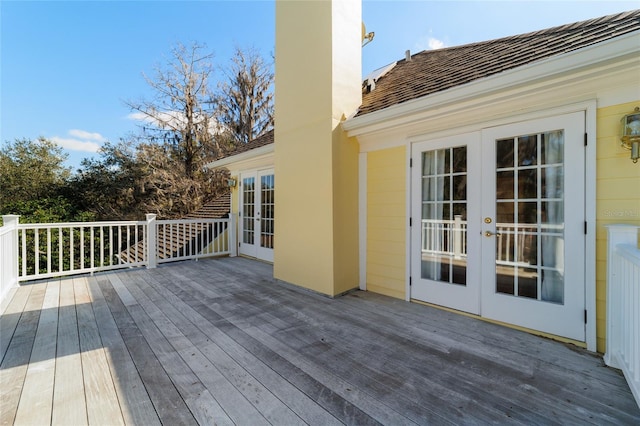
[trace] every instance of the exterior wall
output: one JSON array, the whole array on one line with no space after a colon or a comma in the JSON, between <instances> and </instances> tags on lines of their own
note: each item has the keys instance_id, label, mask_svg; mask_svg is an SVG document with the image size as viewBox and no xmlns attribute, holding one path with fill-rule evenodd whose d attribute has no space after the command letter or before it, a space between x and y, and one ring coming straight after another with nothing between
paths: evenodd
<instances>
[{"instance_id":1,"label":"exterior wall","mask_svg":"<svg viewBox=\"0 0 640 426\"><path fill-rule=\"evenodd\" d=\"M607 254L606 225L614 223L622 223L640 225L640 163L634 164L629 158L629 151L621 147L619 138L620 128L620 121L623 115L630 113L636 106L640 106L640 100L597 109L597 148L596 153L597 159L596 182L596 219L597 223L596 238L596 301L597 323L597 350L601 353L605 351L606 333L606 279L607 267L606 262Z\"/></svg>"},{"instance_id":2,"label":"exterior wall","mask_svg":"<svg viewBox=\"0 0 640 426\"><path fill-rule=\"evenodd\" d=\"M369 152L367 156L367 238L366 269L367 290L405 300L406 262L406 152L405 146L382 150Z\"/></svg>"},{"instance_id":3,"label":"exterior wall","mask_svg":"<svg viewBox=\"0 0 640 426\"><path fill-rule=\"evenodd\" d=\"M276 1L275 173L277 180L277 198L275 220L277 239L274 252L274 274L275 278L332 296L358 286L358 249L357 204L358 150L356 141L347 142L339 123L361 104L361 0L335 0L302 2Z\"/></svg>"}]
</instances>

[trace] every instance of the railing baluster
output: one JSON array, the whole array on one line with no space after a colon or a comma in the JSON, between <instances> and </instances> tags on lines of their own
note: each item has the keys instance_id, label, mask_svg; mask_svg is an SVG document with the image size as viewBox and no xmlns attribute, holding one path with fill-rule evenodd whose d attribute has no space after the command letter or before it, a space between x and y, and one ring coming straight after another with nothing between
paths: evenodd
<instances>
[{"instance_id":1,"label":"railing baluster","mask_svg":"<svg viewBox=\"0 0 640 426\"><path fill-rule=\"evenodd\" d=\"M59 237L58 246L58 272L62 272L63 270L64 261L63 240L63 229L61 225L59 228L58 226L58 239Z\"/></svg>"},{"instance_id":2,"label":"railing baluster","mask_svg":"<svg viewBox=\"0 0 640 426\"><path fill-rule=\"evenodd\" d=\"M41 274L40 273L40 263L39 236L39 230L35 228L34 235L34 261L35 259L34 272L37 275Z\"/></svg>"},{"instance_id":3,"label":"railing baluster","mask_svg":"<svg viewBox=\"0 0 640 426\"><path fill-rule=\"evenodd\" d=\"M70 270L75 270L75 264L74 253L75 249L74 244L74 230L73 226L69 226L70 240Z\"/></svg>"},{"instance_id":4,"label":"railing baluster","mask_svg":"<svg viewBox=\"0 0 640 426\"><path fill-rule=\"evenodd\" d=\"M100 267L104 266L104 227L100 225L100 232L99 236L100 240Z\"/></svg>"},{"instance_id":5,"label":"railing baluster","mask_svg":"<svg viewBox=\"0 0 640 426\"><path fill-rule=\"evenodd\" d=\"M22 235L21 239L22 257L22 269L21 267L22 271L21 277L22 275L23 277L27 275L27 263L26 265L27 260L26 239L26 229L23 228L21 233Z\"/></svg>"},{"instance_id":6,"label":"railing baluster","mask_svg":"<svg viewBox=\"0 0 640 426\"><path fill-rule=\"evenodd\" d=\"M50 274L51 272L51 229L47 227L47 273Z\"/></svg>"},{"instance_id":7,"label":"railing baluster","mask_svg":"<svg viewBox=\"0 0 640 426\"><path fill-rule=\"evenodd\" d=\"M95 227L94 229L93 225L90 229L90 245L91 243L90 252L90 268L93 270L95 266L94 255L95 257L95 248L94 231Z\"/></svg>"}]
</instances>

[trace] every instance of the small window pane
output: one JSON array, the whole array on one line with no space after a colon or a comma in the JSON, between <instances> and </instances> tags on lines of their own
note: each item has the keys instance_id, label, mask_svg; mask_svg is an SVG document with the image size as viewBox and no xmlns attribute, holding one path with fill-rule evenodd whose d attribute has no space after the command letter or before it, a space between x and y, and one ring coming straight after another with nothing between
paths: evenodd
<instances>
[{"instance_id":1,"label":"small window pane","mask_svg":"<svg viewBox=\"0 0 640 426\"><path fill-rule=\"evenodd\" d=\"M466 146L462 147L453 148L453 172L458 173L467 172L467 150Z\"/></svg>"},{"instance_id":2,"label":"small window pane","mask_svg":"<svg viewBox=\"0 0 640 426\"><path fill-rule=\"evenodd\" d=\"M510 168L514 167L514 139L508 139L504 140L500 140L496 141L496 168Z\"/></svg>"},{"instance_id":3,"label":"small window pane","mask_svg":"<svg viewBox=\"0 0 640 426\"><path fill-rule=\"evenodd\" d=\"M537 169L526 169L524 170L519 170L518 175L518 197L521 198L529 198L529 199L537 197Z\"/></svg>"},{"instance_id":4,"label":"small window pane","mask_svg":"<svg viewBox=\"0 0 640 426\"><path fill-rule=\"evenodd\" d=\"M564 139L563 130L548 132L542 134L542 142L541 147L542 159L541 164L558 164L563 163L564 143Z\"/></svg>"},{"instance_id":5,"label":"small window pane","mask_svg":"<svg viewBox=\"0 0 640 426\"><path fill-rule=\"evenodd\" d=\"M501 171L496 173L496 195L497 199L514 199L514 171Z\"/></svg>"},{"instance_id":6,"label":"small window pane","mask_svg":"<svg viewBox=\"0 0 640 426\"><path fill-rule=\"evenodd\" d=\"M523 136L518 138L518 166L531 166L537 164L537 135L531 135L529 136Z\"/></svg>"}]
</instances>

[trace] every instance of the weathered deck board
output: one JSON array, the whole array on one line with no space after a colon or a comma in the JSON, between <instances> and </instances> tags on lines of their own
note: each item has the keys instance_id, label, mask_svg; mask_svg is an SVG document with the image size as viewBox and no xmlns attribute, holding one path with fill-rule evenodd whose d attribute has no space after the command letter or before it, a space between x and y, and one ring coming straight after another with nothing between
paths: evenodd
<instances>
[{"instance_id":1,"label":"weathered deck board","mask_svg":"<svg viewBox=\"0 0 640 426\"><path fill-rule=\"evenodd\" d=\"M132 294L135 293L138 304L127 306L129 312L172 381L196 420L201 424L212 424L221 417L221 410L218 404L209 391L194 372L205 369L206 361L202 362L203 357L199 349L190 344L184 337L157 307L148 301L138 288L139 282L132 278L131 286ZM213 384L220 385L220 381Z\"/></svg>"},{"instance_id":2,"label":"weathered deck board","mask_svg":"<svg viewBox=\"0 0 640 426\"><path fill-rule=\"evenodd\" d=\"M109 419L110 425L124 424L124 422L111 374L111 369L109 365L98 329L87 286L86 278L82 277L72 279L76 304L80 350L88 420L90 424L98 424L105 419Z\"/></svg>"},{"instance_id":3,"label":"weathered deck board","mask_svg":"<svg viewBox=\"0 0 640 426\"><path fill-rule=\"evenodd\" d=\"M184 425L197 424L196 421L165 371L162 365L153 352L148 343L130 315L108 279L99 279L99 284L102 292L138 372L162 424L179 424Z\"/></svg>"},{"instance_id":4,"label":"weathered deck board","mask_svg":"<svg viewBox=\"0 0 640 426\"><path fill-rule=\"evenodd\" d=\"M30 292L31 287L29 287L27 291L21 292L17 292L17 288L12 288L2 303L0 322L0 363L5 355L20 318L22 312L27 302Z\"/></svg>"},{"instance_id":5,"label":"weathered deck board","mask_svg":"<svg viewBox=\"0 0 640 426\"><path fill-rule=\"evenodd\" d=\"M191 341L212 361L219 366L220 371L264 415L266 419L275 424L294 424L300 420L292 417L285 411L284 418L280 412L284 409L283 403L309 424L338 424L336 419L323 410L312 400L274 372L259 359L232 340L211 323L174 295L155 279L147 274L146 279L150 286L145 287L145 292L151 295L161 309L177 320L176 324L188 333ZM180 318L180 312L185 318Z\"/></svg>"},{"instance_id":6,"label":"weathered deck board","mask_svg":"<svg viewBox=\"0 0 640 426\"><path fill-rule=\"evenodd\" d=\"M0 379L0 424L40 423L75 424L379 424L640 424L640 412L620 372L603 366L602 359L583 350L463 316L362 291L332 299L273 281L270 265L239 258L180 263L149 270L140 269L27 285L15 290L10 302L3 304Z\"/></svg>"},{"instance_id":7,"label":"weathered deck board","mask_svg":"<svg viewBox=\"0 0 640 426\"><path fill-rule=\"evenodd\" d=\"M2 398L0 398L0 424L5 425L13 424L22 392L25 378L36 334L46 288L45 284L21 287L21 292L28 293L28 299L4 357L0 366L0 388L2 392ZM16 312L10 315L18 315ZM14 296L13 300L18 300Z\"/></svg>"},{"instance_id":8,"label":"weathered deck board","mask_svg":"<svg viewBox=\"0 0 640 426\"><path fill-rule=\"evenodd\" d=\"M74 285L61 285L60 290L60 296L58 326L58 337L56 356L55 383L53 402L52 425L79 425L88 424L88 418L85 404L77 404L76 401L83 400L85 392L82 372L82 366L74 290Z\"/></svg>"},{"instance_id":9,"label":"weathered deck board","mask_svg":"<svg viewBox=\"0 0 640 426\"><path fill-rule=\"evenodd\" d=\"M52 409L58 321L58 305L60 281L50 281L47 286L33 346L31 353L20 400L16 414L14 424L21 425L45 424L50 422Z\"/></svg>"},{"instance_id":10,"label":"weathered deck board","mask_svg":"<svg viewBox=\"0 0 640 426\"><path fill-rule=\"evenodd\" d=\"M209 321L213 323L224 333L236 342L255 355L271 368L313 399L326 410L343 422L349 424L372 424L376 423L374 419L360 409L341 397L331 389L329 389L281 356L243 332L241 328L232 323L231 320L220 315L206 301L206 296L192 287L187 290L178 286L168 284L170 289ZM245 306L243 310L244 314L249 314L253 311L251 307ZM223 297L225 304L229 304L233 302L230 297Z\"/></svg>"},{"instance_id":11,"label":"weathered deck board","mask_svg":"<svg viewBox=\"0 0 640 426\"><path fill-rule=\"evenodd\" d=\"M107 355L109 364L113 369L115 377L114 384L121 406L122 415L126 424L152 425L159 425L160 421L145 387L138 373L112 315L108 307L95 277L90 277L88 281L90 294L98 327L104 347L108 350Z\"/></svg>"}]
</instances>

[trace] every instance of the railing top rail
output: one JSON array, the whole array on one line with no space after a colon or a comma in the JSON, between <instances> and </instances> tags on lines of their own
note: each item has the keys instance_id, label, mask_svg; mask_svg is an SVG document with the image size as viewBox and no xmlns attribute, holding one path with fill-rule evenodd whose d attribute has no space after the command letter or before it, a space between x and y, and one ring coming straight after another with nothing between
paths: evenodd
<instances>
[{"instance_id":1,"label":"railing top rail","mask_svg":"<svg viewBox=\"0 0 640 426\"><path fill-rule=\"evenodd\" d=\"M185 223L218 223L227 222L231 220L228 218L218 218L214 219L210 218L197 218L193 219L187 219L165 220L156 220L156 224L164 224Z\"/></svg>"},{"instance_id":2,"label":"railing top rail","mask_svg":"<svg viewBox=\"0 0 640 426\"><path fill-rule=\"evenodd\" d=\"M132 226L145 225L147 221L100 221L98 222L72 222L50 223L22 223L18 225L18 229L45 229L49 228L90 227L115 226Z\"/></svg>"}]
</instances>

